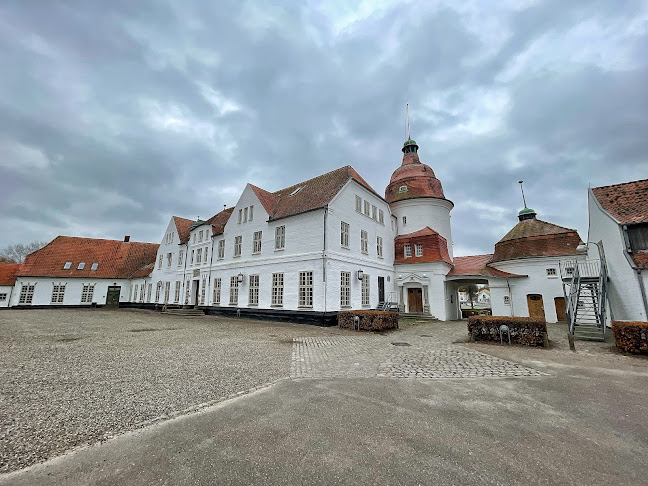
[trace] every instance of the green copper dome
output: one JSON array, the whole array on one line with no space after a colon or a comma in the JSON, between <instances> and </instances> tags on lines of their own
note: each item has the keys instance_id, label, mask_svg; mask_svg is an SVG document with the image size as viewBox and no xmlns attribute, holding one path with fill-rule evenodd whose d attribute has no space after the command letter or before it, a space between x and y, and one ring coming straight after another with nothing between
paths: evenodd
<instances>
[{"instance_id":1,"label":"green copper dome","mask_svg":"<svg viewBox=\"0 0 648 486\"><path fill-rule=\"evenodd\" d=\"M416 141L410 138L404 142L404 144L402 150L405 153L416 153L419 147L416 142Z\"/></svg>"},{"instance_id":2,"label":"green copper dome","mask_svg":"<svg viewBox=\"0 0 648 486\"><path fill-rule=\"evenodd\" d=\"M519 221L522 221L528 219L535 219L536 215L537 215L536 211L530 208L525 207L525 208L520 211L519 211L518 215Z\"/></svg>"}]
</instances>

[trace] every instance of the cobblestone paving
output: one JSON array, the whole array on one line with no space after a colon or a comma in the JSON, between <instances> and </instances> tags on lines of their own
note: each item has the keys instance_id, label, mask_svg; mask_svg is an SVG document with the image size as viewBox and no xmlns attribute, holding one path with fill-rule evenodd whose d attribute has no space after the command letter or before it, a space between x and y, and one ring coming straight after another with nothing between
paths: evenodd
<instances>
[{"instance_id":1,"label":"cobblestone paving","mask_svg":"<svg viewBox=\"0 0 648 486\"><path fill-rule=\"evenodd\" d=\"M396 341L388 336L364 336L305 337L294 339L291 372L291 378L333 378L344 377L348 378L375 377L410 378L464 378L542 376L546 373L486 354L469 350L459 346L450 346L424 340L412 339ZM406 345L393 345L401 341Z\"/></svg>"}]
</instances>

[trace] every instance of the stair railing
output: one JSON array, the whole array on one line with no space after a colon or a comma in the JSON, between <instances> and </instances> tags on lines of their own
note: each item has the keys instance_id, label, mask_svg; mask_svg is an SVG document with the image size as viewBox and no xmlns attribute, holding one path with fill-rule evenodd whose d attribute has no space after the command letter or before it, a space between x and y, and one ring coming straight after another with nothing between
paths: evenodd
<instances>
[{"instance_id":1,"label":"stair railing","mask_svg":"<svg viewBox=\"0 0 648 486\"><path fill-rule=\"evenodd\" d=\"M573 335L574 332L578 309L578 303L580 296L580 285L581 277L578 261L569 261L564 263L559 262L560 271L563 283L563 290L566 302L566 317L567 317L569 333ZM566 270L571 268L571 273Z\"/></svg>"}]
</instances>

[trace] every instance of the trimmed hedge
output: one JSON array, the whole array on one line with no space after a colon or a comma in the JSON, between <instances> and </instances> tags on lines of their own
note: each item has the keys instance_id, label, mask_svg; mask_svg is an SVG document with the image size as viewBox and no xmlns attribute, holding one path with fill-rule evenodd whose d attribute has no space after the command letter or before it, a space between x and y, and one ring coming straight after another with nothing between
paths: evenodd
<instances>
[{"instance_id":1,"label":"trimmed hedge","mask_svg":"<svg viewBox=\"0 0 648 486\"><path fill-rule=\"evenodd\" d=\"M612 321L612 329L614 334L616 346L620 351L635 354L648 354L648 322L636 321Z\"/></svg>"},{"instance_id":2,"label":"trimmed hedge","mask_svg":"<svg viewBox=\"0 0 648 486\"><path fill-rule=\"evenodd\" d=\"M360 330L369 331L382 331L398 328L398 313L394 312L390 312L373 310L353 310L351 311L342 311L338 312L338 324L340 328L349 329L354 329L354 317L357 316L361 319L359 323Z\"/></svg>"},{"instance_id":3,"label":"trimmed hedge","mask_svg":"<svg viewBox=\"0 0 648 486\"><path fill-rule=\"evenodd\" d=\"M531 346L545 346L547 343L547 329L545 320L541 319L526 317L494 316L471 316L468 320L468 333L472 340L477 341L491 341L500 342L500 338L499 329L501 325L505 325L509 327L512 344L519 344ZM508 343L508 336L503 333L503 342Z\"/></svg>"}]
</instances>

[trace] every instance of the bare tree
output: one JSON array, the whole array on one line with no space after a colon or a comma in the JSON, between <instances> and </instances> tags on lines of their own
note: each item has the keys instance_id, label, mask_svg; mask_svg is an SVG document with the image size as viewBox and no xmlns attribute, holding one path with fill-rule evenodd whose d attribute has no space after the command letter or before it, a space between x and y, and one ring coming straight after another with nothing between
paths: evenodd
<instances>
[{"instance_id":1,"label":"bare tree","mask_svg":"<svg viewBox=\"0 0 648 486\"><path fill-rule=\"evenodd\" d=\"M479 289L479 288L476 284L470 283L472 284L466 284L459 287L459 291L468 293L469 298L472 310L473 308L474 310L474 301Z\"/></svg>"},{"instance_id":2,"label":"bare tree","mask_svg":"<svg viewBox=\"0 0 648 486\"><path fill-rule=\"evenodd\" d=\"M22 263L27 255L42 248L48 243L44 241L36 241L25 244L19 243L18 244L10 245L0 251L0 261L18 263Z\"/></svg>"}]
</instances>

